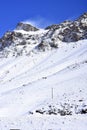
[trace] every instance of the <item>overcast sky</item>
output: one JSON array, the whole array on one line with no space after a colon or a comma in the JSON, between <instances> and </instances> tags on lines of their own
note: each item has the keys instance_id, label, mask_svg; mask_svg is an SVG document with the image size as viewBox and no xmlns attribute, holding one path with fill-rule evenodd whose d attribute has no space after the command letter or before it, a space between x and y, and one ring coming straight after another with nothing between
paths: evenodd
<instances>
[{"instance_id":1,"label":"overcast sky","mask_svg":"<svg viewBox=\"0 0 87 130\"><path fill-rule=\"evenodd\" d=\"M0 0L0 36L4 34L5 32L5 31L14 29L17 23L21 21L28 21L33 24L37 26L42 28L46 26L54 23L55 24L59 23L67 19L74 19L79 16L85 12L87 12L87 0Z\"/></svg>"}]
</instances>

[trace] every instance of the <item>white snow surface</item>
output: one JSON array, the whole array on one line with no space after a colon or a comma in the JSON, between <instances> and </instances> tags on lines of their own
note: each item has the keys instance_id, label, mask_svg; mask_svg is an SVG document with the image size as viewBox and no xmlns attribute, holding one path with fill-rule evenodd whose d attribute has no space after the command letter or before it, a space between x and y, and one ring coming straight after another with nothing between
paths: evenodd
<instances>
[{"instance_id":1,"label":"white snow surface","mask_svg":"<svg viewBox=\"0 0 87 130\"><path fill-rule=\"evenodd\" d=\"M75 114L80 112L79 111L85 107L86 107L87 110L87 40L81 40L81 41L70 43L64 43L62 42L60 47L57 49L53 49L48 51L42 52L31 53L30 55L26 56L13 57L3 58L0 59L0 130L20 129L21 130L86 130L87 128L87 114ZM53 115L42 114L36 113L36 110L44 108L46 110L50 109L47 106L52 105L58 108L62 108L60 107L65 104L66 103L72 106L71 111L72 111L72 115L68 115L62 116L59 114L56 115L52 114ZM53 93L52 95L52 91L53 89ZM32 114L29 113L34 113Z\"/></svg>"}]
</instances>

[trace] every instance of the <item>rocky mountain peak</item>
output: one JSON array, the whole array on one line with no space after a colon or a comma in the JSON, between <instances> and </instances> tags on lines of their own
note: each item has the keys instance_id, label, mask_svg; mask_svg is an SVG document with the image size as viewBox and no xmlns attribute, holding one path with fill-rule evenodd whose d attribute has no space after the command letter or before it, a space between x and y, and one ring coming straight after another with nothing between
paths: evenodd
<instances>
[{"instance_id":1,"label":"rocky mountain peak","mask_svg":"<svg viewBox=\"0 0 87 130\"><path fill-rule=\"evenodd\" d=\"M87 13L86 12L83 14L77 19L78 21L83 19L87 19Z\"/></svg>"},{"instance_id":2,"label":"rocky mountain peak","mask_svg":"<svg viewBox=\"0 0 87 130\"><path fill-rule=\"evenodd\" d=\"M69 21L67 20L59 24L55 24L47 27L46 29L50 30L51 31L55 31L53 32L57 31L57 36L59 39L60 40L64 42L75 42L82 39L87 39L87 13L84 13L84 14L79 17L79 18L74 21Z\"/></svg>"},{"instance_id":3,"label":"rocky mountain peak","mask_svg":"<svg viewBox=\"0 0 87 130\"><path fill-rule=\"evenodd\" d=\"M28 23L21 23L23 22L18 23L16 29L14 31L10 31L6 32L4 36L0 39L0 53L3 53L4 51L4 55L8 56L10 53L11 50L11 54L12 52L14 56L25 54L28 54L32 47L36 48L35 49L35 51L39 51L37 50L43 51L59 47L61 42L68 42L66 43L75 42L83 39L87 39L87 13L82 14L79 18L74 21L71 21L67 20L59 24L54 24L50 26L49 26L42 30L37 28L33 26ZM23 29L24 31L24 32L22 31ZM9 53L8 50L10 50Z\"/></svg>"},{"instance_id":4,"label":"rocky mountain peak","mask_svg":"<svg viewBox=\"0 0 87 130\"><path fill-rule=\"evenodd\" d=\"M17 30L32 31L36 31L39 30L39 29L33 26L28 23L25 23L21 22L17 24L16 29Z\"/></svg>"},{"instance_id":5,"label":"rocky mountain peak","mask_svg":"<svg viewBox=\"0 0 87 130\"><path fill-rule=\"evenodd\" d=\"M71 21L67 20L59 24L54 24L49 26L44 29L48 30L46 29L53 30L54 30L62 28L71 24L73 22Z\"/></svg>"}]
</instances>

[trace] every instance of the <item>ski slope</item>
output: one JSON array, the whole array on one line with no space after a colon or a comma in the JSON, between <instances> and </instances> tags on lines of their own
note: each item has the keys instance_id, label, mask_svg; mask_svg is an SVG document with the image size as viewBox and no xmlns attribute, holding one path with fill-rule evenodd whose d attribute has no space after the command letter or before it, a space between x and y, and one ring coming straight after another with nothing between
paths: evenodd
<instances>
[{"instance_id":1,"label":"ski slope","mask_svg":"<svg viewBox=\"0 0 87 130\"><path fill-rule=\"evenodd\" d=\"M67 43L61 42L61 46L57 49L53 49L48 51L42 52L37 51L36 53L32 53L28 56L11 57L5 58L0 59L0 125L1 129L0 130L8 130L12 128L18 128L22 130L29 130L27 129L36 130L71 130L86 130L87 128L87 114L75 114L80 112L80 110L84 108L85 105L86 109L87 109L87 40L82 40L80 41L71 43ZM72 114L72 115L61 116L59 115L50 115L44 114L42 115L38 113L36 113L36 110L44 108L47 112L48 111L48 107L49 105L53 105L56 107L61 108L61 106L65 104L66 103L72 106L71 110ZM52 93L52 89L53 91L53 96ZM80 123L83 121L83 124Z\"/></svg>"}]
</instances>

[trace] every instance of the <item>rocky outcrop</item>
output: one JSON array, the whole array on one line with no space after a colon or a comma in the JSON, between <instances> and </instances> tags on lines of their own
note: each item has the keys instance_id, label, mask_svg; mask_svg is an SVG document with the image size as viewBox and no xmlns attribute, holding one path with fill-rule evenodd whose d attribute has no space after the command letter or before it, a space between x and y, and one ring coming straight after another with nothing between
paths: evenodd
<instances>
[{"instance_id":1,"label":"rocky outcrop","mask_svg":"<svg viewBox=\"0 0 87 130\"><path fill-rule=\"evenodd\" d=\"M49 27L45 28L51 30L49 31L54 30L59 30L58 34L57 34L60 40L64 42L73 42L83 39L87 39L87 13L84 13L84 14L79 17L79 18L74 21L65 21L62 23L61 24L48 26Z\"/></svg>"},{"instance_id":2,"label":"rocky outcrop","mask_svg":"<svg viewBox=\"0 0 87 130\"><path fill-rule=\"evenodd\" d=\"M62 23L60 24L54 24L45 28L47 31L47 29L52 30L60 29L70 25L72 22L73 21L69 21L67 20Z\"/></svg>"},{"instance_id":3,"label":"rocky outcrop","mask_svg":"<svg viewBox=\"0 0 87 130\"><path fill-rule=\"evenodd\" d=\"M23 23L21 22L17 24L16 30L20 30L29 31L35 31L39 30L39 29L27 23Z\"/></svg>"},{"instance_id":4,"label":"rocky outcrop","mask_svg":"<svg viewBox=\"0 0 87 130\"><path fill-rule=\"evenodd\" d=\"M72 112L70 108L72 107L68 104L67 103L64 107L63 105L61 109L56 107L56 106L49 105L47 110L44 108L36 110L35 112L39 114L52 115L60 115L61 116L72 115Z\"/></svg>"},{"instance_id":5,"label":"rocky outcrop","mask_svg":"<svg viewBox=\"0 0 87 130\"><path fill-rule=\"evenodd\" d=\"M46 105L43 107L39 109L35 110L36 113L46 115L58 115L63 116L77 114L87 114L87 105L86 104L82 105L84 104L80 104L84 101L83 100L79 100L79 105L75 104L71 104L67 103L61 104L60 105L56 104L53 105L53 104L46 106Z\"/></svg>"}]
</instances>

